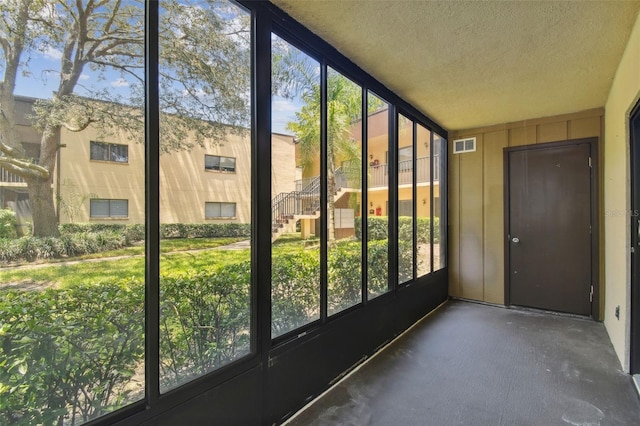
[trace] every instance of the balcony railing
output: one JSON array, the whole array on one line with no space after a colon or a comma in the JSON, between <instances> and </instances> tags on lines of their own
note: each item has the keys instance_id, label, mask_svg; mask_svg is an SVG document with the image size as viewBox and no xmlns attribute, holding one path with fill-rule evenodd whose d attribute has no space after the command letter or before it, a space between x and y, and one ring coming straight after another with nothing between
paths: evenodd
<instances>
[{"instance_id":1,"label":"balcony railing","mask_svg":"<svg viewBox=\"0 0 640 426\"><path fill-rule=\"evenodd\" d=\"M17 175L1 167L0 168L0 183L24 183L24 179Z\"/></svg>"},{"instance_id":2,"label":"balcony railing","mask_svg":"<svg viewBox=\"0 0 640 426\"><path fill-rule=\"evenodd\" d=\"M388 164L380 164L378 165L369 167L369 173L368 184L369 188L380 188L388 186L389 172ZM421 157L416 159L416 167L417 171L416 180L417 184L430 182L431 157ZM412 160L405 160L398 163L398 185L410 185L413 181L413 164ZM296 191L301 191L317 178L317 176L298 180L296 180ZM434 182L439 182L440 176L440 156L435 154L434 159L435 166L434 169ZM346 180L344 174L336 173L337 187L358 187L360 185L354 186L340 180ZM353 180L352 184L356 184L356 179L350 178L349 181Z\"/></svg>"}]
</instances>

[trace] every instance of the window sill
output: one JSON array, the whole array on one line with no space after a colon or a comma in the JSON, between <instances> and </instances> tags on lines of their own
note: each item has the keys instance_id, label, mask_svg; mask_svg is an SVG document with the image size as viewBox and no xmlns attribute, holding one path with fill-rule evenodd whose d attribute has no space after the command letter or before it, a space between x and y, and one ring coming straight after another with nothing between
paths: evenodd
<instances>
[{"instance_id":1,"label":"window sill","mask_svg":"<svg viewBox=\"0 0 640 426\"><path fill-rule=\"evenodd\" d=\"M236 174L236 171L229 171L219 170L209 169L205 169L205 172L211 173L224 174Z\"/></svg>"},{"instance_id":2,"label":"window sill","mask_svg":"<svg viewBox=\"0 0 640 426\"><path fill-rule=\"evenodd\" d=\"M125 165L129 165L129 162L123 162L107 160L100 160L90 159L90 162L98 163L111 164Z\"/></svg>"},{"instance_id":3,"label":"window sill","mask_svg":"<svg viewBox=\"0 0 640 426\"><path fill-rule=\"evenodd\" d=\"M234 220L238 218L236 217L224 217L220 216L222 217L205 217L205 220Z\"/></svg>"},{"instance_id":4,"label":"window sill","mask_svg":"<svg viewBox=\"0 0 640 426\"><path fill-rule=\"evenodd\" d=\"M129 220L129 219L128 215L127 217L90 217L89 220L92 221L101 220L120 221L124 221Z\"/></svg>"}]
</instances>

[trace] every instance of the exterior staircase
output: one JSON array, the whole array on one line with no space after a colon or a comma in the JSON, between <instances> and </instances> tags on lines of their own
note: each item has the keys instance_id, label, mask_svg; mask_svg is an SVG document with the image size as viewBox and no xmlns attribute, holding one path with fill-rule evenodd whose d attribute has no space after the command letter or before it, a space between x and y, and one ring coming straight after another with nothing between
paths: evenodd
<instances>
[{"instance_id":1,"label":"exterior staircase","mask_svg":"<svg viewBox=\"0 0 640 426\"><path fill-rule=\"evenodd\" d=\"M316 219L320 217L320 177L316 176L302 186L300 190L280 193L272 199L272 241L274 241L282 235L286 233L296 232L296 228L297 222L301 219ZM335 201L348 192L354 192L349 187L354 180L352 177L351 181L340 167L335 171L336 191L333 195ZM354 186L359 188L359 184Z\"/></svg>"}]
</instances>

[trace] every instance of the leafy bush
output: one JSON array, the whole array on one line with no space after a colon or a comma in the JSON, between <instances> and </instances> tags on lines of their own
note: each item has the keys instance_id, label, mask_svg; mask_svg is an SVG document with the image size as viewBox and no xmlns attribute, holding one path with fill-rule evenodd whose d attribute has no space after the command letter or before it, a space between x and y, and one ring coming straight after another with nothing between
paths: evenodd
<instances>
[{"instance_id":1,"label":"leafy bush","mask_svg":"<svg viewBox=\"0 0 640 426\"><path fill-rule=\"evenodd\" d=\"M129 401L131 392L130 380L142 365L144 350L144 288L141 282L131 282L80 285L64 290L27 291L5 290L0 295L0 402L0 423L16 425L77 423L84 422L120 407Z\"/></svg>"},{"instance_id":2,"label":"leafy bush","mask_svg":"<svg viewBox=\"0 0 640 426\"><path fill-rule=\"evenodd\" d=\"M205 238L228 237L250 237L251 233L251 224L232 223L226 224L198 224L172 223L172 224L160 224L160 235L162 239L179 238ZM60 231L62 235L82 233L96 233L105 231L118 232L123 234L128 240L132 242L144 240L145 236L145 226L141 224L96 223L66 223L59 226Z\"/></svg>"},{"instance_id":3,"label":"leafy bush","mask_svg":"<svg viewBox=\"0 0 640 426\"><path fill-rule=\"evenodd\" d=\"M160 224L160 236L165 239L170 238L205 238L228 237L251 237L251 224L232 223L226 224L192 224L176 223L174 224Z\"/></svg>"},{"instance_id":4,"label":"leafy bush","mask_svg":"<svg viewBox=\"0 0 640 426\"><path fill-rule=\"evenodd\" d=\"M383 240L388 238L388 217L384 216L374 216L368 218L368 237L369 241ZM431 235L430 218L417 217L417 243L426 243L430 241ZM398 222L398 228L399 240L411 240L412 230L412 217L399 217ZM440 243L440 218L434 217L434 243ZM361 240L361 217L355 217L356 237Z\"/></svg>"},{"instance_id":5,"label":"leafy bush","mask_svg":"<svg viewBox=\"0 0 640 426\"><path fill-rule=\"evenodd\" d=\"M293 254L288 254L274 257L272 263L272 336L278 336L305 324L315 319L319 318L320 270L318 251L309 250Z\"/></svg>"},{"instance_id":6,"label":"leafy bush","mask_svg":"<svg viewBox=\"0 0 640 426\"><path fill-rule=\"evenodd\" d=\"M0 239L5 238L16 238L17 236L16 226L17 224L15 212L9 209L0 209Z\"/></svg>"},{"instance_id":7,"label":"leafy bush","mask_svg":"<svg viewBox=\"0 0 640 426\"><path fill-rule=\"evenodd\" d=\"M361 241L340 241L330 246L328 253L328 314L333 314L356 304L362 300L361 287Z\"/></svg>"},{"instance_id":8,"label":"leafy bush","mask_svg":"<svg viewBox=\"0 0 640 426\"><path fill-rule=\"evenodd\" d=\"M224 265L212 272L203 272L189 276L161 279L161 384L163 388L171 388L226 364L239 357L248 353L250 349L250 301L251 265L249 261Z\"/></svg>"},{"instance_id":9,"label":"leafy bush","mask_svg":"<svg viewBox=\"0 0 640 426\"><path fill-rule=\"evenodd\" d=\"M144 351L144 284L134 279L116 283L82 283L63 290L55 289L36 291L0 290L0 424L53 424L80 423L115 409L140 397L136 392L135 374L142 371ZM251 261L221 265L213 270L175 277L161 277L160 355L161 387L166 390L220 367L249 353L251 320ZM303 250L294 254L274 256L272 263L272 334L278 336L318 318L320 302L320 261L317 250ZM360 301L360 267L361 241L337 241L328 254L329 291L328 312L337 312ZM58 250L82 250L91 245L110 244L113 233L103 232L99 234L64 235L62 239L21 239L21 249L35 256ZM378 295L388 291L388 240L369 241L368 254L368 287L370 295ZM410 242L399 241L399 268L410 268L412 257Z\"/></svg>"},{"instance_id":10,"label":"leafy bush","mask_svg":"<svg viewBox=\"0 0 640 426\"><path fill-rule=\"evenodd\" d=\"M66 223L59 225L60 232L63 237L69 235L87 233L97 233L108 232L121 234L130 243L145 240L145 224L139 224L95 223Z\"/></svg>"},{"instance_id":11,"label":"leafy bush","mask_svg":"<svg viewBox=\"0 0 640 426\"><path fill-rule=\"evenodd\" d=\"M130 244L125 234L112 231L103 231L101 232L90 232L64 235L60 238L47 237L43 238L27 236L15 239L0 239L0 262L11 262L23 260L30 262L40 259L60 258L94 253L126 247Z\"/></svg>"}]
</instances>

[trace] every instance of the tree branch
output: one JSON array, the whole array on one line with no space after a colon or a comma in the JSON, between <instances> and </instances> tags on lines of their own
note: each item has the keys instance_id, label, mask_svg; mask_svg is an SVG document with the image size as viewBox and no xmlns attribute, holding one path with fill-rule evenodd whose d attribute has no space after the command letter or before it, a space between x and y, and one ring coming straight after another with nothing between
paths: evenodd
<instances>
[{"instance_id":1,"label":"tree branch","mask_svg":"<svg viewBox=\"0 0 640 426\"><path fill-rule=\"evenodd\" d=\"M17 175L23 178L32 178L47 179L50 175L49 171L45 168L26 161L4 156L0 156L0 166Z\"/></svg>"}]
</instances>

